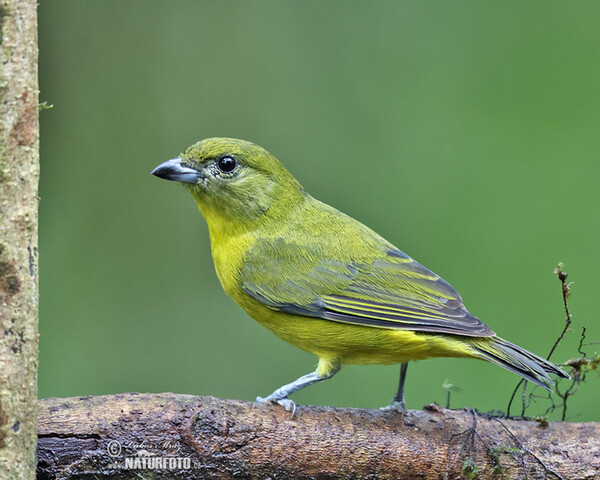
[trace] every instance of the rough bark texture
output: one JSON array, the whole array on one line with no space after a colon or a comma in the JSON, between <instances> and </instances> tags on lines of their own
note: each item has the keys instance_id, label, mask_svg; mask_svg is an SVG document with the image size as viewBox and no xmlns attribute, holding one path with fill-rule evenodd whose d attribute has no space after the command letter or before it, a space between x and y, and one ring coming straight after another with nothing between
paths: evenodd
<instances>
[{"instance_id":1,"label":"rough bark texture","mask_svg":"<svg viewBox=\"0 0 600 480\"><path fill-rule=\"evenodd\" d=\"M0 0L0 220L0 479L25 479L34 477L36 461L35 457L37 404L37 322L38 300L37 271L37 222L39 165L38 154L37 3L31 0Z\"/></svg>"},{"instance_id":2,"label":"rough bark texture","mask_svg":"<svg viewBox=\"0 0 600 480\"><path fill-rule=\"evenodd\" d=\"M50 398L39 401L38 479L69 478L173 478L370 479L561 478L572 480L600 478L600 424L557 422L543 428L534 422L485 418L468 410L456 411L430 406L423 411L410 411L403 415L386 411L299 406L293 419L281 406L174 394L130 394L74 398ZM467 476L475 467L479 470L479 477Z\"/></svg>"}]
</instances>

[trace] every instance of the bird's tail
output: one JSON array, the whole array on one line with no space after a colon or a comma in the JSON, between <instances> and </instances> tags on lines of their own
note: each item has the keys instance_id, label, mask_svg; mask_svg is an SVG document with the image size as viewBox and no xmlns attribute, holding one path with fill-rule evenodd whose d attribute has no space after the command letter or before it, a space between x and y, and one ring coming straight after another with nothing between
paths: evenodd
<instances>
[{"instance_id":1,"label":"bird's tail","mask_svg":"<svg viewBox=\"0 0 600 480\"><path fill-rule=\"evenodd\" d=\"M551 362L540 357L526 350L499 337L488 337L490 338L480 339L472 344L476 356L500 366L550 391L553 383L548 374L554 374L564 378L570 378L568 374Z\"/></svg>"}]
</instances>

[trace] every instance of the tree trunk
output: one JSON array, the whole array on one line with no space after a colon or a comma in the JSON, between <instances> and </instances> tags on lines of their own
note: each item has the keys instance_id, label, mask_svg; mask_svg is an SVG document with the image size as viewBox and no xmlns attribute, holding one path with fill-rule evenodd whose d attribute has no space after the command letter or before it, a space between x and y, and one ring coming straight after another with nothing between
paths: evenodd
<instances>
[{"instance_id":1,"label":"tree trunk","mask_svg":"<svg viewBox=\"0 0 600 480\"><path fill-rule=\"evenodd\" d=\"M32 0L0 0L0 203L0 479L34 479L36 465L37 373L38 336L37 331L38 296L37 265L37 222L39 166L38 141L37 17L36 2Z\"/></svg>"},{"instance_id":2,"label":"tree trunk","mask_svg":"<svg viewBox=\"0 0 600 480\"><path fill-rule=\"evenodd\" d=\"M423 411L409 411L404 415L388 411L299 406L294 417L280 406L186 395L130 393L110 396L44 399L39 402L39 479L67 478L90 479L178 478L335 479L430 479L489 478L508 479L536 478L579 480L600 478L600 424L554 422L545 427L535 422L492 418L467 410L447 410L431 405Z\"/></svg>"}]
</instances>

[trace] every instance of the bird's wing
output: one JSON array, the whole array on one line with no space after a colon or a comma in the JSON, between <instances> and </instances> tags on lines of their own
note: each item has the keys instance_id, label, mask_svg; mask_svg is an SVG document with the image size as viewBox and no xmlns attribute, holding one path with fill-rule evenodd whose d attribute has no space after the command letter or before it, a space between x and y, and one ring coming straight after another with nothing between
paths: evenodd
<instances>
[{"instance_id":1,"label":"bird's wing","mask_svg":"<svg viewBox=\"0 0 600 480\"><path fill-rule=\"evenodd\" d=\"M494 332L486 325L467 311L458 292L444 280L399 250L385 247L375 258L353 259L351 253L336 252L336 257L347 257L346 261L323 257L322 250L292 243L280 238L267 241L258 241L249 252L242 272L242 287L246 293L271 308L289 313L314 317L340 322L383 328L401 329L469 336L495 336Z\"/></svg>"}]
</instances>

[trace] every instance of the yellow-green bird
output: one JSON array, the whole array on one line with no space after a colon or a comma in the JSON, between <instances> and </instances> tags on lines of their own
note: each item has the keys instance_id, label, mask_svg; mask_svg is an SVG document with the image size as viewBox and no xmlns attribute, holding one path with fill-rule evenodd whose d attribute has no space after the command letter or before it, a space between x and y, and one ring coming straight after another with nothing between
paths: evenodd
<instances>
[{"instance_id":1,"label":"yellow-green bird","mask_svg":"<svg viewBox=\"0 0 600 480\"><path fill-rule=\"evenodd\" d=\"M330 378L345 364L401 364L399 388L389 407L404 412L404 384L407 362L434 357L462 357L488 360L550 390L550 375L569 376L552 363L499 337L484 323L467 311L458 292L444 280L360 222L311 197L275 157L258 145L242 140L227 138L209 138L194 144L178 157L161 164L151 172L157 177L180 182L190 191L208 224L212 254L217 274L224 289L249 315L282 339L318 357L318 365L315 371L279 388L265 398L257 397L258 402L276 402L293 412L295 404L288 396L306 386Z\"/></svg>"}]
</instances>

